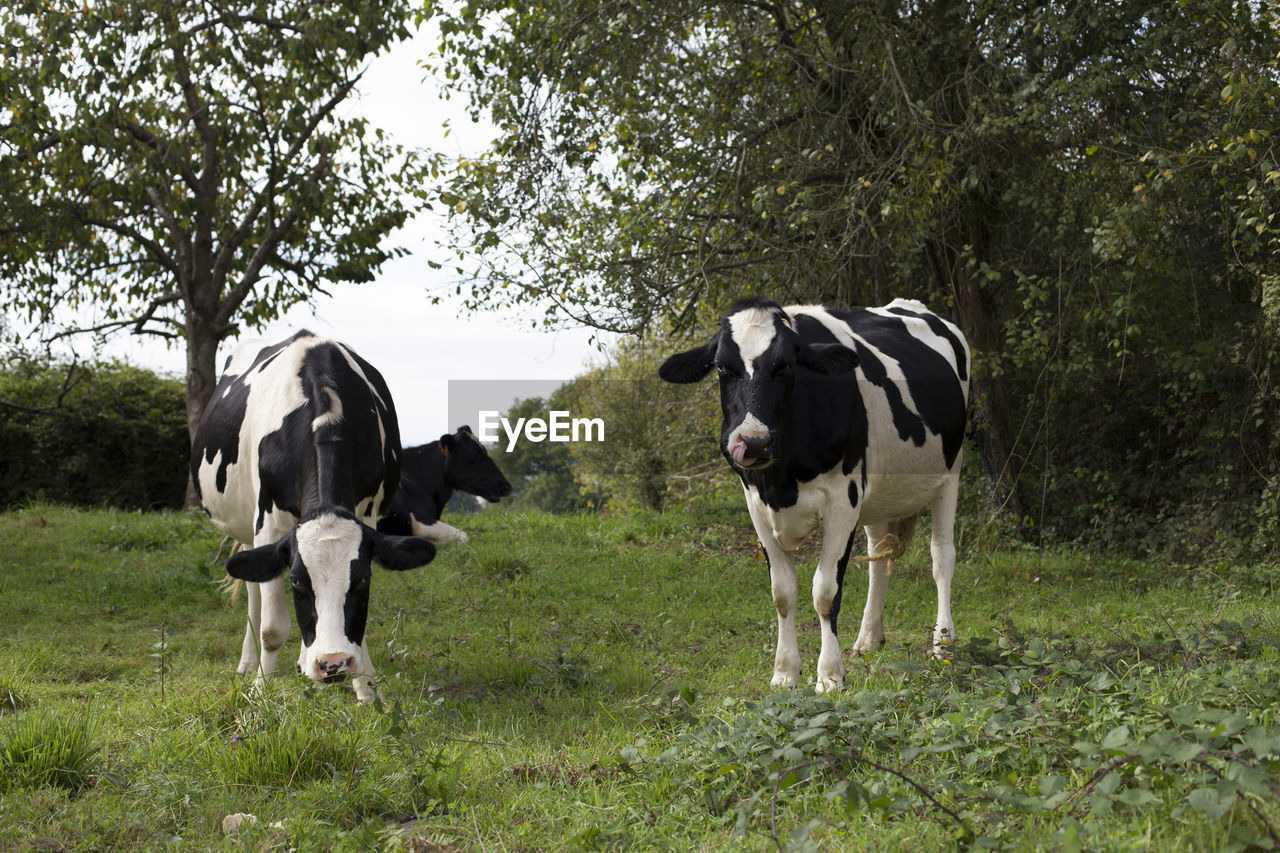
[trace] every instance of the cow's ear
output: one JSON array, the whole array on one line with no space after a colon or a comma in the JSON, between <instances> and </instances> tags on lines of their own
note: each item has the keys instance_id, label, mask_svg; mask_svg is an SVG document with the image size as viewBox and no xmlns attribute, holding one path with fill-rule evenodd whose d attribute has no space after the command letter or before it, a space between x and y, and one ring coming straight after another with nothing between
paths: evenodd
<instances>
[{"instance_id":1,"label":"cow's ear","mask_svg":"<svg viewBox=\"0 0 1280 853\"><path fill-rule=\"evenodd\" d=\"M228 575L243 581L260 583L272 580L288 569L292 560L292 546L293 534L290 533L277 542L239 551L228 559L225 568Z\"/></svg>"},{"instance_id":2,"label":"cow's ear","mask_svg":"<svg viewBox=\"0 0 1280 853\"><path fill-rule=\"evenodd\" d=\"M370 530L366 535L372 535L374 542L374 555L385 568L395 571L403 571L419 567L431 561L436 554L436 548L432 543L420 537L387 535Z\"/></svg>"},{"instance_id":3,"label":"cow's ear","mask_svg":"<svg viewBox=\"0 0 1280 853\"><path fill-rule=\"evenodd\" d=\"M456 443L456 437L452 434L445 434L440 437L439 441L441 446L442 453L446 456L455 449Z\"/></svg>"},{"instance_id":4,"label":"cow's ear","mask_svg":"<svg viewBox=\"0 0 1280 853\"><path fill-rule=\"evenodd\" d=\"M712 369L718 339L714 337L711 341L697 348L670 356L660 367L658 373L660 378L669 382L683 384L698 382Z\"/></svg>"},{"instance_id":5,"label":"cow's ear","mask_svg":"<svg viewBox=\"0 0 1280 853\"><path fill-rule=\"evenodd\" d=\"M858 356L853 350L839 343L825 343L823 344L807 344L799 347L797 353L797 363L817 373L824 375L837 375L853 371L859 364Z\"/></svg>"}]
</instances>

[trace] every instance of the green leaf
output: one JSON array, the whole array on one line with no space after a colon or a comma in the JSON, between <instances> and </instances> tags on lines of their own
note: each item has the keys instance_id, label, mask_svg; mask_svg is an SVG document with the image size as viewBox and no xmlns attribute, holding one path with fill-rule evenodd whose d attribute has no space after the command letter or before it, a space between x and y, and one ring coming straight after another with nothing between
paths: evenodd
<instances>
[{"instance_id":1,"label":"green leaf","mask_svg":"<svg viewBox=\"0 0 1280 853\"><path fill-rule=\"evenodd\" d=\"M1197 788L1188 795L1187 802L1193 808L1214 819L1219 819L1229 811L1234 803L1236 793L1230 792L1225 795L1220 795L1218 790L1211 788Z\"/></svg>"},{"instance_id":2,"label":"green leaf","mask_svg":"<svg viewBox=\"0 0 1280 853\"><path fill-rule=\"evenodd\" d=\"M1106 750L1116 750L1128 744L1130 736L1130 728L1126 725L1121 725L1112 729L1104 738L1101 744L1102 748Z\"/></svg>"},{"instance_id":3,"label":"green leaf","mask_svg":"<svg viewBox=\"0 0 1280 853\"><path fill-rule=\"evenodd\" d=\"M1115 799L1119 802L1133 806L1142 806L1154 801L1157 799L1153 792L1144 788L1129 788L1116 795Z\"/></svg>"}]
</instances>

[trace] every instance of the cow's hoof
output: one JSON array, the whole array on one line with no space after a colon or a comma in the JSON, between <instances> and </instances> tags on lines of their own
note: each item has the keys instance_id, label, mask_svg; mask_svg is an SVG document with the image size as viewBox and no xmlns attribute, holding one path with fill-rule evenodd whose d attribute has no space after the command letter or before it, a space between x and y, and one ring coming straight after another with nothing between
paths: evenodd
<instances>
[{"instance_id":1,"label":"cow's hoof","mask_svg":"<svg viewBox=\"0 0 1280 853\"><path fill-rule=\"evenodd\" d=\"M462 531L457 531L457 534L452 539L452 541L458 544L465 544L469 542L469 535Z\"/></svg>"},{"instance_id":2,"label":"cow's hoof","mask_svg":"<svg viewBox=\"0 0 1280 853\"><path fill-rule=\"evenodd\" d=\"M238 664L236 671L238 675L250 675L255 673L258 669L258 664L256 661L246 662L243 661Z\"/></svg>"},{"instance_id":3,"label":"cow's hoof","mask_svg":"<svg viewBox=\"0 0 1280 853\"><path fill-rule=\"evenodd\" d=\"M854 655L866 655L878 650L884 645L884 637L882 633L878 636L872 635L863 635L861 633L853 645L851 650Z\"/></svg>"},{"instance_id":4,"label":"cow's hoof","mask_svg":"<svg viewBox=\"0 0 1280 853\"><path fill-rule=\"evenodd\" d=\"M797 685L799 679L798 674L794 675L784 672L775 672L770 683L771 688L792 689Z\"/></svg>"},{"instance_id":5,"label":"cow's hoof","mask_svg":"<svg viewBox=\"0 0 1280 853\"><path fill-rule=\"evenodd\" d=\"M820 676L817 680L814 687L816 693L820 694L837 692L843 688L843 676Z\"/></svg>"},{"instance_id":6,"label":"cow's hoof","mask_svg":"<svg viewBox=\"0 0 1280 853\"><path fill-rule=\"evenodd\" d=\"M369 677L365 676L357 676L352 679L352 685L357 698L360 702L364 703L373 702L376 696L376 692Z\"/></svg>"}]
</instances>

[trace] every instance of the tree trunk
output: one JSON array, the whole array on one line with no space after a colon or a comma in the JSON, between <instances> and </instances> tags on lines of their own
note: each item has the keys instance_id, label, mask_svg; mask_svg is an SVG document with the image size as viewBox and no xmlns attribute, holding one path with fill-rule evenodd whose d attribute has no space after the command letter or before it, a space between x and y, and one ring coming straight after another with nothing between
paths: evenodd
<instances>
[{"instance_id":1,"label":"tree trunk","mask_svg":"<svg viewBox=\"0 0 1280 853\"><path fill-rule=\"evenodd\" d=\"M954 269L953 283L959 324L967 337L974 355L974 365L971 374L971 398L974 414L971 431L987 480L991 504L1001 512L1021 518L1023 509L1018 483L1024 461L1017 453L1017 438L1011 411L1011 402L1005 373L1000 363L1003 347L1003 334L994 294L985 291L967 269Z\"/></svg>"},{"instance_id":2,"label":"tree trunk","mask_svg":"<svg viewBox=\"0 0 1280 853\"><path fill-rule=\"evenodd\" d=\"M217 349L219 341L217 332L211 323L203 322L192 311L188 311L186 326L187 356L186 387L185 399L189 439L192 443L217 382ZM193 482L189 476L184 504L186 508L200 506Z\"/></svg>"}]
</instances>

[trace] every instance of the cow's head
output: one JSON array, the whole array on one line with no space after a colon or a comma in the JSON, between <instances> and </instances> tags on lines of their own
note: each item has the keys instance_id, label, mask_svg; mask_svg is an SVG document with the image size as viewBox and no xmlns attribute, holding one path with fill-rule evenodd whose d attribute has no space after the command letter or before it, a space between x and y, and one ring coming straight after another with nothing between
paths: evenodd
<instances>
[{"instance_id":1,"label":"cow's head","mask_svg":"<svg viewBox=\"0 0 1280 853\"><path fill-rule=\"evenodd\" d=\"M308 677L317 680L343 675L373 675L363 644L368 610L372 560L376 558L385 568L400 571L423 566L435 556L435 546L422 538L385 535L359 522L348 511L327 509L309 515L278 542L235 553L226 563L227 574L244 581L261 583L272 580L287 570L293 593L296 616L303 643L298 665Z\"/></svg>"},{"instance_id":2,"label":"cow's head","mask_svg":"<svg viewBox=\"0 0 1280 853\"><path fill-rule=\"evenodd\" d=\"M700 380L714 367L719 374L723 420L721 438L722 451L732 464L744 469L764 467L785 450L790 418L791 396L797 369L824 375L844 374L857 367L857 355L839 343L807 343L798 336L791 319L778 304L768 300L754 299L736 303L722 320L719 331L705 345L669 357L659 369L660 378L674 383L691 383Z\"/></svg>"},{"instance_id":3,"label":"cow's head","mask_svg":"<svg viewBox=\"0 0 1280 853\"><path fill-rule=\"evenodd\" d=\"M446 458L446 482L449 487L477 495L489 502L495 502L511 494L512 487L468 426L462 426L453 434L445 434L440 437L441 449Z\"/></svg>"}]
</instances>

